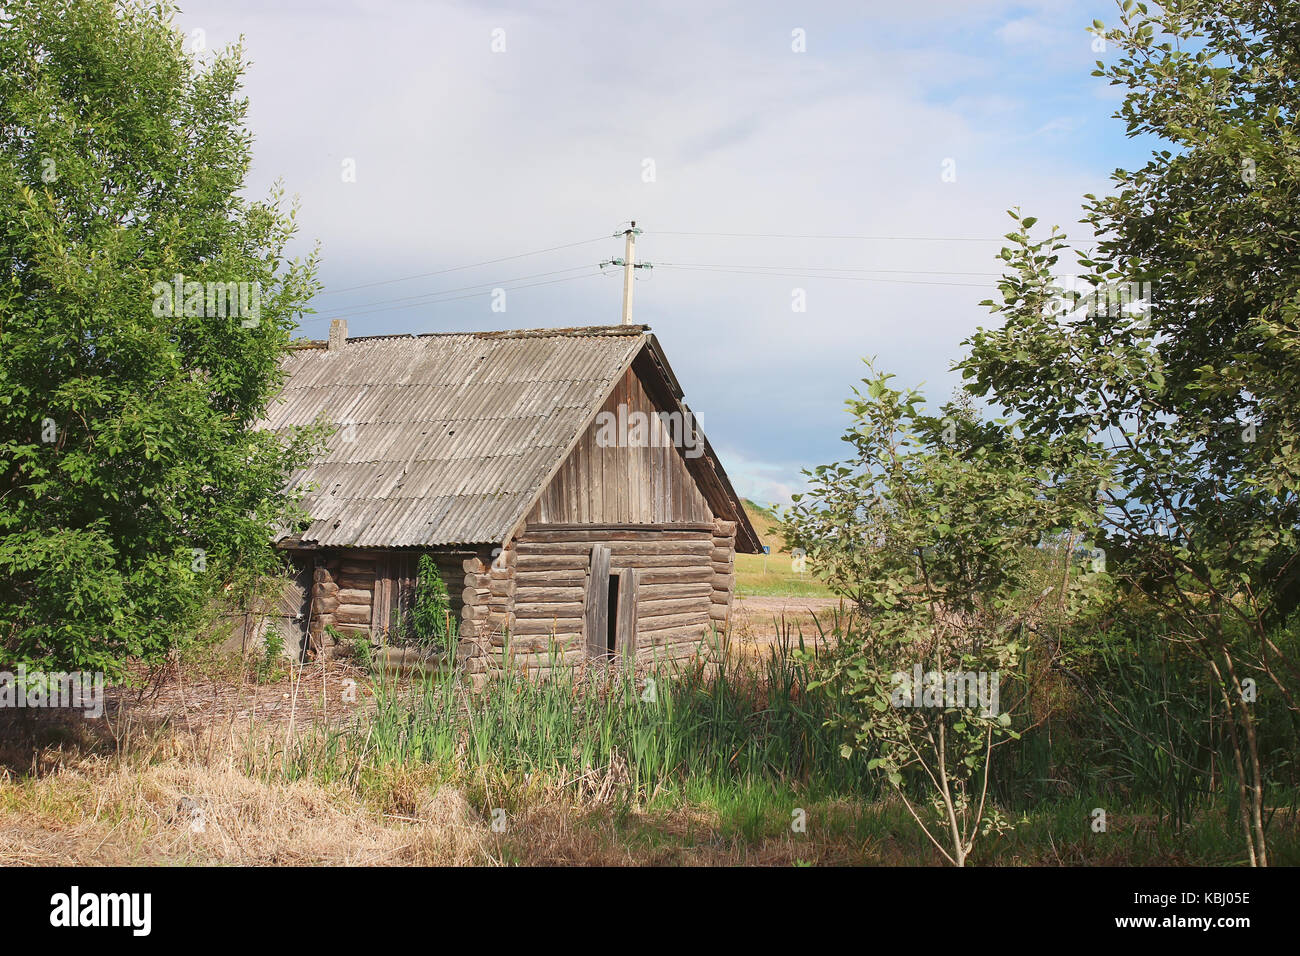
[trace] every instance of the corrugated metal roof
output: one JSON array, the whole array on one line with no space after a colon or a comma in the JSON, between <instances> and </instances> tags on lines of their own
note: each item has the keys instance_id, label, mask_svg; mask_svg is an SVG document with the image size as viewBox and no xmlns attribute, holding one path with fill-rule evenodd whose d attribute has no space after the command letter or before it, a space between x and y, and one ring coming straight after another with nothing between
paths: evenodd
<instances>
[{"instance_id":1,"label":"corrugated metal roof","mask_svg":"<svg viewBox=\"0 0 1300 956\"><path fill-rule=\"evenodd\" d=\"M309 424L322 415L340 425L322 456L290 477L292 487L314 487L303 502L313 521L300 540L321 546L402 547L498 543L513 530L562 456L591 418L621 372L648 340L644 326L606 327L350 339L336 352L314 343L293 350L286 359L287 382L262 425L275 431Z\"/></svg>"}]
</instances>

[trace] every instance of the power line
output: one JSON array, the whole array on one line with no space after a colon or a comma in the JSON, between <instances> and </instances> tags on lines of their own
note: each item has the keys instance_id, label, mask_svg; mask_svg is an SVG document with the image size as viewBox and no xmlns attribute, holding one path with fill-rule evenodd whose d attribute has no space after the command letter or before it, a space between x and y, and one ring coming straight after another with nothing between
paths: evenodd
<instances>
[{"instance_id":1,"label":"power line","mask_svg":"<svg viewBox=\"0 0 1300 956\"><path fill-rule=\"evenodd\" d=\"M352 318L413 307L411 305L433 305L480 296L483 292L473 292L463 295L440 299L425 303L419 303L392 305L351 314L343 317ZM502 286L506 291L510 291L554 284L583 279L599 277L602 273L596 272L585 275L571 276L509 287ZM322 322L337 317L332 311L329 315L307 320L299 325Z\"/></svg>"},{"instance_id":2,"label":"power line","mask_svg":"<svg viewBox=\"0 0 1300 956\"><path fill-rule=\"evenodd\" d=\"M609 236L601 236L591 239L563 244L529 252L482 261L465 265L351 286L323 291L318 295L328 295L425 278L528 257L589 244L607 239Z\"/></svg>"},{"instance_id":3,"label":"power line","mask_svg":"<svg viewBox=\"0 0 1300 956\"><path fill-rule=\"evenodd\" d=\"M806 235L800 234L733 233L688 232L655 230L647 230L647 234L688 237L780 239L850 240L857 241L918 241L941 242L996 242L1003 243L1007 241L1005 237L991 238L973 237L895 236L843 235L817 234Z\"/></svg>"},{"instance_id":4,"label":"power line","mask_svg":"<svg viewBox=\"0 0 1300 956\"><path fill-rule=\"evenodd\" d=\"M598 272L512 286L505 284L532 277L525 276L512 279L432 293L419 297L425 301L404 303L404 299L390 300L399 303L361 311L342 314L331 311L330 315L306 320L299 324L303 326L326 321L334 317L353 318L423 305L434 305L471 298L482 295L482 291L440 298L427 298L431 296L443 296L465 289L485 289L499 287L511 291L615 274L598 271ZM809 275L795 272L745 271L741 269L702 265L660 263L661 267L693 271L767 277L804 279L843 279L855 281L871 281L895 284L908 284L978 288L988 288L988 284L924 280L892 279L874 276L846 275ZM536 276L552 275L556 273L541 273ZM559 272L570 272L575 270L567 269Z\"/></svg>"},{"instance_id":5,"label":"power line","mask_svg":"<svg viewBox=\"0 0 1300 956\"><path fill-rule=\"evenodd\" d=\"M614 273L599 272L519 285L509 284L576 271L591 267L581 266L567 269L540 273L392 299L380 300L351 307L360 311L330 311L330 315L306 320L301 325L323 322L331 318L353 318L425 305L433 305L476 297L484 290L500 287L508 291L542 286ZM999 273L950 273L903 270L828 269L793 266L760 266L682 263L659 263L664 268L740 275L803 279L843 279L859 281L980 288L989 288L987 283L950 282L914 279L892 279L868 275L837 275L836 272L884 272L908 274L988 276L999 277ZM811 276L807 272L820 272L825 274ZM453 295L459 292L468 292L463 295ZM803 272L794 271L803 268Z\"/></svg>"},{"instance_id":6,"label":"power line","mask_svg":"<svg viewBox=\"0 0 1300 956\"><path fill-rule=\"evenodd\" d=\"M806 279L833 278L910 284L982 287L982 284L906 279L885 279L882 275L1000 277L1001 273L846 267L776 266L752 264L698 263L661 263L665 267L696 271ZM363 316L419 305L428 305L468 298L481 293L470 291L497 287L521 289L592 276L572 276L547 282L529 282L523 285L507 286L526 280L557 276L587 268L579 266L472 285L331 308L331 316L346 318ZM796 239L868 241L1002 242L1006 240L948 236L876 236L858 235L694 232L664 230L650 232L654 235L706 238ZM606 240L609 236L598 237L556 245L528 252L437 270L322 291L317 297L417 280L587 245ZM858 275L841 275L835 273L862 273ZM468 291L470 295L453 295ZM324 318L307 321L319 322Z\"/></svg>"},{"instance_id":7,"label":"power line","mask_svg":"<svg viewBox=\"0 0 1300 956\"><path fill-rule=\"evenodd\" d=\"M838 272L949 276L990 277L1002 277L1002 272L969 272L950 270L896 269L848 267L813 267L798 265L776 265L713 263L677 263L665 262L658 265L669 267L681 267L731 269L780 270L788 271L801 270L808 272Z\"/></svg>"},{"instance_id":8,"label":"power line","mask_svg":"<svg viewBox=\"0 0 1300 956\"><path fill-rule=\"evenodd\" d=\"M564 274L590 268L589 265L575 267L480 283L466 286L434 291L408 296L377 300L365 303L357 303L331 310L331 314L340 317L347 317L351 310L400 302L410 302L414 304L422 304L412 300L426 300L443 295L476 289L496 287L509 282L515 282Z\"/></svg>"},{"instance_id":9,"label":"power line","mask_svg":"<svg viewBox=\"0 0 1300 956\"><path fill-rule=\"evenodd\" d=\"M734 269L687 266L682 265L674 266L663 262L662 267L706 272L768 277L779 277L801 279L838 279L856 281L976 288L988 289L989 285L985 283L950 282L929 280L894 279L875 276L847 275L822 275L816 276L797 273L742 271Z\"/></svg>"},{"instance_id":10,"label":"power line","mask_svg":"<svg viewBox=\"0 0 1300 956\"><path fill-rule=\"evenodd\" d=\"M870 235L806 234L740 233L726 233L647 230L647 234L693 238L795 239L806 240L876 241L899 242L959 242L1008 244L1010 240L1005 236L995 237L928 236ZM1080 245L1074 247L1081 250L1094 248L1094 244ZM1059 235L1058 240L1069 242L1068 237Z\"/></svg>"},{"instance_id":11,"label":"power line","mask_svg":"<svg viewBox=\"0 0 1300 956\"><path fill-rule=\"evenodd\" d=\"M956 237L839 235L825 234L721 233L656 230L649 233L654 235L707 238L803 239L869 241L1004 242L1005 238ZM608 239L608 235L556 245L528 252L451 267L333 289L322 290L316 297L340 294L347 292L427 278L520 259L590 244ZM929 274L922 270L895 270L917 274ZM862 271L885 272L890 270L862 270ZM347 309L359 306L342 306Z\"/></svg>"}]
</instances>

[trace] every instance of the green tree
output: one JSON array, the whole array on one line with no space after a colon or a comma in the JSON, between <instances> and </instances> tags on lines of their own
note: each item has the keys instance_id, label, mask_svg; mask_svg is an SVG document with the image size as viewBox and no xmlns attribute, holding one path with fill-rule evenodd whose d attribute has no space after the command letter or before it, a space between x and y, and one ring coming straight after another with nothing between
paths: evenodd
<instances>
[{"instance_id":1,"label":"green tree","mask_svg":"<svg viewBox=\"0 0 1300 956\"><path fill-rule=\"evenodd\" d=\"M451 623L449 595L436 563L430 554L421 554L418 564L416 591L411 616L412 631L418 644L450 651L454 650L454 642L451 638Z\"/></svg>"},{"instance_id":2,"label":"green tree","mask_svg":"<svg viewBox=\"0 0 1300 956\"><path fill-rule=\"evenodd\" d=\"M854 423L843 437L854 449L852 460L807 471L809 487L784 514L782 530L789 545L801 547L832 589L852 601L858 613L843 632L821 681L834 683L854 705L840 720L850 736L846 757L857 747L872 755L871 766L883 772L926 835L951 864L963 866L978 837L1006 824L988 799L991 748L1016 731L1000 694L1002 679L1018 667L1031 637L1027 629L1050 594L1057 603L1077 600L1088 575L1072 572L1069 546L1049 552L1065 559L1055 586L1034 592L1040 549L1056 532L1094 520L1091 479L1069 476L1064 483L1028 462L1018 440L996 422L981 423L967 404L950 402L939 419L924 415L918 392L890 389L888 375L872 375L847 403Z\"/></svg>"},{"instance_id":3,"label":"green tree","mask_svg":"<svg viewBox=\"0 0 1300 956\"><path fill-rule=\"evenodd\" d=\"M1132 135L1153 136L1167 143L1141 170L1116 172L1114 194L1087 198L1084 221L1099 240L1095 251L1077 256L1082 278L1073 289L1058 281L1058 259L1069 246L1056 230L1044 239L1031 239L1034 218L1020 219L1003 254L1009 265L998 302L987 303L1004 324L973 335L963 369L973 392L998 401L1044 452L1043 464L1058 470L1085 459L1102 465L1099 489L1109 570L1157 602L1171 639L1197 649L1216 681L1234 753L1244 831L1252 864L1266 865L1264 797L1267 776L1257 746L1253 696L1267 687L1294 709L1295 668L1270 637L1277 622L1296 606L1297 524L1300 518L1300 144L1297 132L1300 3L1250 0L1171 0L1155 12L1130 0L1122 4L1119 28L1092 27L1120 56L1095 72L1127 90L1118 115Z\"/></svg>"},{"instance_id":4,"label":"green tree","mask_svg":"<svg viewBox=\"0 0 1300 956\"><path fill-rule=\"evenodd\" d=\"M199 59L185 50L169 6L89 0L23 0L6 4L0 23L0 296L0 658L34 668L84 668L120 675L129 657L156 658L189 636L213 596L234 591L276 563L268 542L274 525L294 519L293 502L283 494L287 469L304 459L318 434L315 428L280 437L254 429L279 383L279 367L294 321L315 289L315 253L302 261L287 261L283 252L296 227L278 189L263 203L241 197L252 146L239 84L244 62L238 47Z\"/></svg>"}]
</instances>

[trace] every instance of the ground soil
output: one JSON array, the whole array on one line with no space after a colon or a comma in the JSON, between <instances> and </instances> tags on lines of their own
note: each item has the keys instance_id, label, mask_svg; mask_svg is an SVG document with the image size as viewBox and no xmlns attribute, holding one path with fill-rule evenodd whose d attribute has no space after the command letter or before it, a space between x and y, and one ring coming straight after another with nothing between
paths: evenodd
<instances>
[{"instance_id":1,"label":"ground soil","mask_svg":"<svg viewBox=\"0 0 1300 956\"><path fill-rule=\"evenodd\" d=\"M732 609L731 626L733 645L743 648L750 644L756 650L778 641L785 631L795 641L801 633L806 643L818 642L820 632L818 624L829 631L832 616L840 607L841 601L835 598L754 596L736 599Z\"/></svg>"}]
</instances>

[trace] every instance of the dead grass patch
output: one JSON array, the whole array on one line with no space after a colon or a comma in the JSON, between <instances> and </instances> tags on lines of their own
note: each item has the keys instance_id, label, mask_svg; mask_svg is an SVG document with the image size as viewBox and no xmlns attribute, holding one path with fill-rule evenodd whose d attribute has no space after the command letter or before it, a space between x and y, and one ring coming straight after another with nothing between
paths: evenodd
<instances>
[{"instance_id":1,"label":"dead grass patch","mask_svg":"<svg viewBox=\"0 0 1300 956\"><path fill-rule=\"evenodd\" d=\"M215 865L462 865L492 862L485 843L485 827L455 808L454 794L422 806L420 814L399 818L370 807L345 788L304 781L267 781L246 775L233 760L212 767L175 754L146 767L118 759L95 757L40 777L0 784L0 865L123 865L192 864Z\"/></svg>"}]
</instances>

